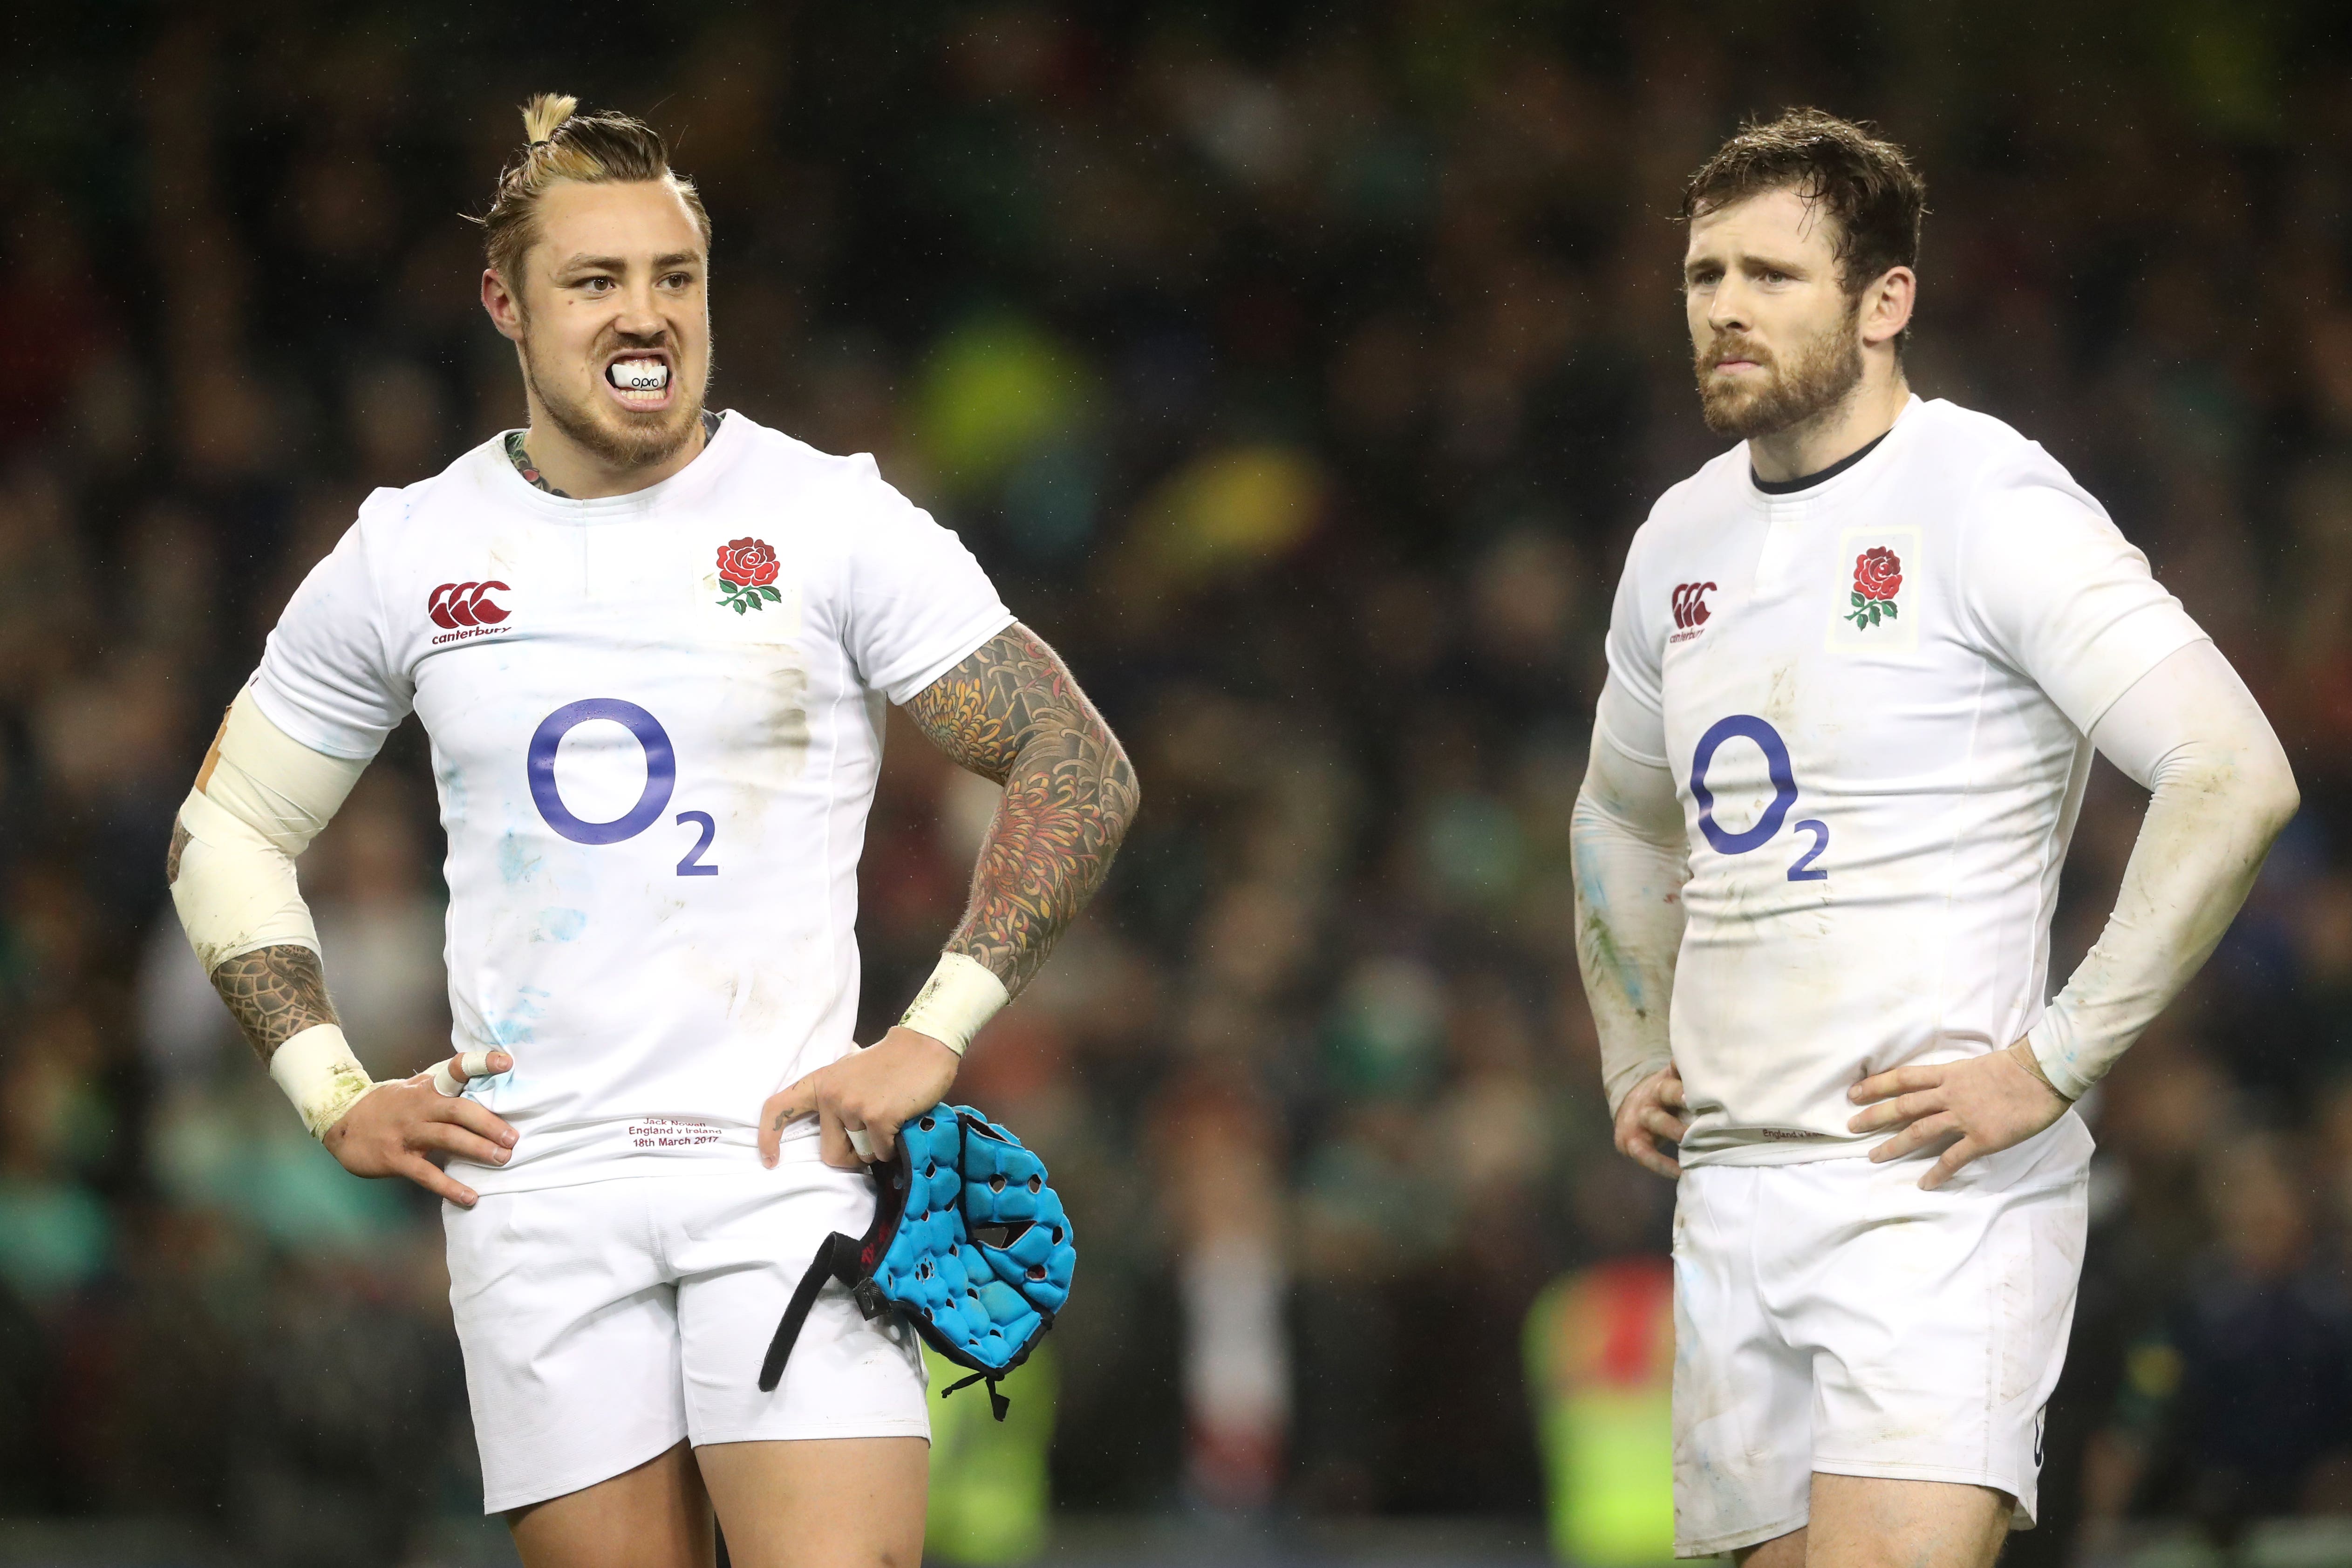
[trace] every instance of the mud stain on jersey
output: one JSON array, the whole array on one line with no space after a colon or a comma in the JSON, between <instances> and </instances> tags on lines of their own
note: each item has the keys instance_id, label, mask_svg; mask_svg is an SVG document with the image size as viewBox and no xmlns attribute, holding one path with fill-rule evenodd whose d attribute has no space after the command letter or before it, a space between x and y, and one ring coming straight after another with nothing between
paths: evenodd
<instances>
[{"instance_id":1,"label":"mud stain on jersey","mask_svg":"<svg viewBox=\"0 0 2352 1568\"><path fill-rule=\"evenodd\" d=\"M1760 713L1778 729L1785 730L1792 724L1796 708L1797 666L1793 661L1782 665L1772 674Z\"/></svg>"},{"instance_id":2,"label":"mud stain on jersey","mask_svg":"<svg viewBox=\"0 0 2352 1568\"><path fill-rule=\"evenodd\" d=\"M744 984L740 972L732 966L711 961L698 946L688 945L675 951L667 957L667 963L674 968L677 987L702 993L715 1002L719 1012L730 1027L736 1023L737 1004Z\"/></svg>"},{"instance_id":3,"label":"mud stain on jersey","mask_svg":"<svg viewBox=\"0 0 2352 1568\"><path fill-rule=\"evenodd\" d=\"M469 795L463 771L454 764L436 767L435 777L438 790L442 818L445 828L452 827L466 816Z\"/></svg>"},{"instance_id":4,"label":"mud stain on jersey","mask_svg":"<svg viewBox=\"0 0 2352 1568\"><path fill-rule=\"evenodd\" d=\"M792 989L785 976L771 972L755 972L751 978L737 1021L742 1026L750 1029L771 1030L777 1028L784 1019Z\"/></svg>"},{"instance_id":5,"label":"mud stain on jersey","mask_svg":"<svg viewBox=\"0 0 2352 1568\"><path fill-rule=\"evenodd\" d=\"M728 766L719 836L730 845L757 846L765 839L767 814L781 791L802 778L813 740L808 704L809 676L795 649L782 647L761 648L763 667L730 675L726 684Z\"/></svg>"},{"instance_id":6,"label":"mud stain on jersey","mask_svg":"<svg viewBox=\"0 0 2352 1568\"><path fill-rule=\"evenodd\" d=\"M796 778L804 766L811 738L806 704L808 671L796 661L780 664L771 670L767 683L770 720L766 742L779 777Z\"/></svg>"},{"instance_id":7,"label":"mud stain on jersey","mask_svg":"<svg viewBox=\"0 0 2352 1568\"><path fill-rule=\"evenodd\" d=\"M1635 1020L1646 1020L1648 1014L1638 968L1624 957L1608 918L1595 904L1588 901L1584 928L1578 935L1585 973L1593 976L1609 976L1618 981L1625 1003Z\"/></svg>"},{"instance_id":8,"label":"mud stain on jersey","mask_svg":"<svg viewBox=\"0 0 2352 1568\"><path fill-rule=\"evenodd\" d=\"M746 654L727 674L724 703L726 746L737 754L739 775L756 779L763 792L778 784L798 779L804 770L813 736L808 710L809 673L796 648L775 644L758 648L756 660Z\"/></svg>"}]
</instances>

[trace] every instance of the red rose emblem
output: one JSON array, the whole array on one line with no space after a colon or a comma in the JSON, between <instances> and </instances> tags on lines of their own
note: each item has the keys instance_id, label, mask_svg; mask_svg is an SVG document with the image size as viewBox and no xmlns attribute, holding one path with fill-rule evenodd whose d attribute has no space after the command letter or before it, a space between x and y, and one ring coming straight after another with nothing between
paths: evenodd
<instances>
[{"instance_id":1,"label":"red rose emblem","mask_svg":"<svg viewBox=\"0 0 2352 1568\"><path fill-rule=\"evenodd\" d=\"M777 555L765 542L747 537L730 542L719 550L717 559L718 569L722 579L734 588L763 586L773 582L779 571Z\"/></svg>"},{"instance_id":2,"label":"red rose emblem","mask_svg":"<svg viewBox=\"0 0 2352 1568\"><path fill-rule=\"evenodd\" d=\"M717 567L727 595L715 603L740 614L782 601L781 592L771 585L779 574L779 561L772 548L762 540L746 537L721 545L717 553Z\"/></svg>"},{"instance_id":3,"label":"red rose emblem","mask_svg":"<svg viewBox=\"0 0 2352 1568\"><path fill-rule=\"evenodd\" d=\"M1890 549L1874 546L1856 558L1850 609L1844 616L1860 630L1875 626L1885 619L1898 618L1898 605L1895 603L1903 582L1901 562Z\"/></svg>"},{"instance_id":4,"label":"red rose emblem","mask_svg":"<svg viewBox=\"0 0 2352 1568\"><path fill-rule=\"evenodd\" d=\"M1868 600L1885 601L1895 599L1902 584L1901 563L1893 552L1884 547L1874 547L1858 557L1855 565L1854 590Z\"/></svg>"}]
</instances>

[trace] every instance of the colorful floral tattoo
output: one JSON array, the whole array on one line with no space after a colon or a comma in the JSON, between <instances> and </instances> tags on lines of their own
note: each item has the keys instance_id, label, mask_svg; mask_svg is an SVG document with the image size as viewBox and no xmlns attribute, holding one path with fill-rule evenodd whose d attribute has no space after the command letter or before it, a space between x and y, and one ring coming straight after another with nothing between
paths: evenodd
<instances>
[{"instance_id":1,"label":"colorful floral tattoo","mask_svg":"<svg viewBox=\"0 0 2352 1568\"><path fill-rule=\"evenodd\" d=\"M1098 888L1139 804L1139 790L1129 758L1055 652L1016 623L910 700L906 710L930 740L958 763L1004 786L1003 798L979 856L966 914L946 947L984 964L1016 995L1041 965L1053 945Z\"/></svg>"}]
</instances>

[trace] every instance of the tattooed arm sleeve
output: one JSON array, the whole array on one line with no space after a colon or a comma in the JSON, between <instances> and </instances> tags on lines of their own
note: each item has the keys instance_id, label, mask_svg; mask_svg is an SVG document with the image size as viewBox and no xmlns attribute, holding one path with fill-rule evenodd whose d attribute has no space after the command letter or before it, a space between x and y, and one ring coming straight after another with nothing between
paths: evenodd
<instances>
[{"instance_id":1,"label":"tattooed arm sleeve","mask_svg":"<svg viewBox=\"0 0 2352 1568\"><path fill-rule=\"evenodd\" d=\"M328 994L320 957L307 948L285 945L264 948L227 960L211 973L210 979L259 1058L266 1063L280 1044L314 1026L341 1023Z\"/></svg>"},{"instance_id":2,"label":"tattooed arm sleeve","mask_svg":"<svg viewBox=\"0 0 2352 1568\"><path fill-rule=\"evenodd\" d=\"M980 852L966 914L946 947L984 965L1016 995L1041 965L1053 944L1097 889L1140 801L1129 759L1056 654L1025 627L1015 623L909 700L905 709L933 742L961 766L1003 785L1004 796Z\"/></svg>"}]
</instances>

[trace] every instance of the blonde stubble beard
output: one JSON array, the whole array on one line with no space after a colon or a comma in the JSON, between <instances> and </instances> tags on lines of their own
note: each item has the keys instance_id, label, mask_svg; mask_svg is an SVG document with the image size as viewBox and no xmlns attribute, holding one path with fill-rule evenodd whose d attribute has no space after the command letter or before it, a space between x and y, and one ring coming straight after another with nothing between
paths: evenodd
<instances>
[{"instance_id":1,"label":"blonde stubble beard","mask_svg":"<svg viewBox=\"0 0 2352 1568\"><path fill-rule=\"evenodd\" d=\"M621 470L655 467L677 455L700 427L708 374L690 398L682 395L663 423L649 426L625 426L617 429L599 420L595 412L582 403L553 395L537 374L526 318L518 345L522 373L530 396L557 431L599 460ZM673 377L681 370L677 353L671 353Z\"/></svg>"}]
</instances>

